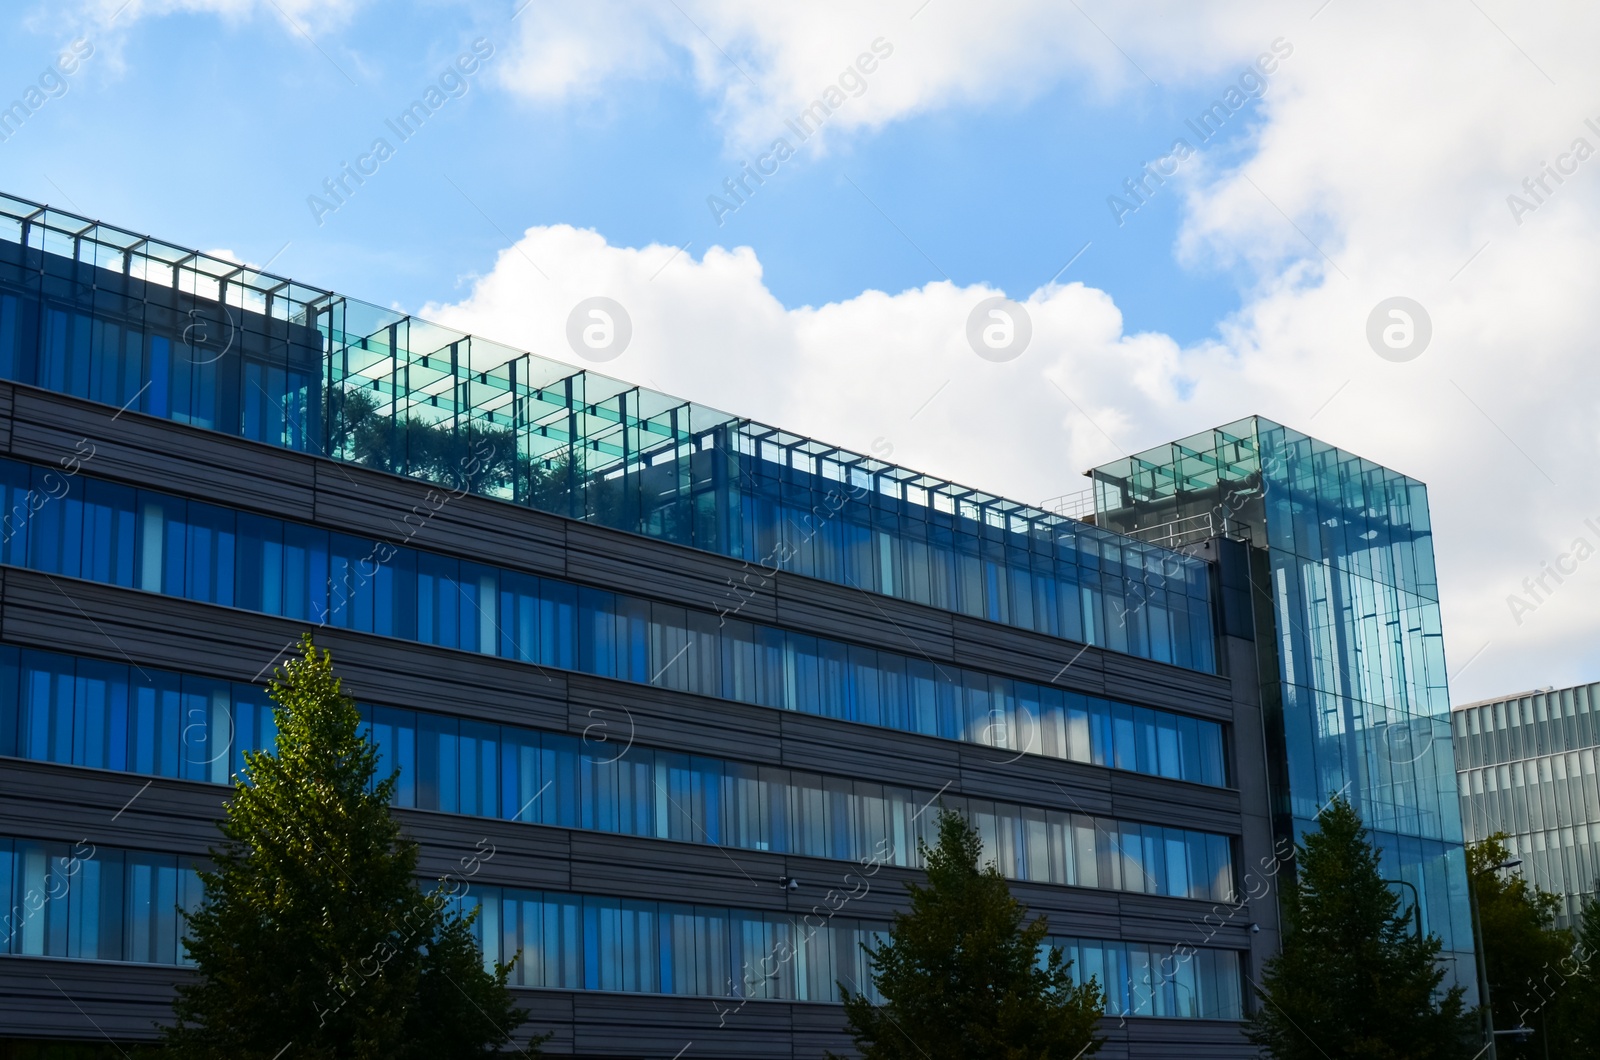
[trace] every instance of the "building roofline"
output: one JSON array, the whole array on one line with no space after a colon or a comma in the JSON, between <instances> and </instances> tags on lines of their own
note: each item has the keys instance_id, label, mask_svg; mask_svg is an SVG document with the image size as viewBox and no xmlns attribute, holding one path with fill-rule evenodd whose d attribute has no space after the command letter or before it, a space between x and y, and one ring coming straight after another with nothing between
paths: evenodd
<instances>
[{"instance_id":1,"label":"building roofline","mask_svg":"<svg viewBox=\"0 0 1600 1060\"><path fill-rule=\"evenodd\" d=\"M1452 712L1471 708L1516 700L1538 695L1547 695L1600 685L1600 680L1561 687L1549 686L1529 689L1513 693L1496 696L1460 704L1452 704Z\"/></svg>"}]
</instances>

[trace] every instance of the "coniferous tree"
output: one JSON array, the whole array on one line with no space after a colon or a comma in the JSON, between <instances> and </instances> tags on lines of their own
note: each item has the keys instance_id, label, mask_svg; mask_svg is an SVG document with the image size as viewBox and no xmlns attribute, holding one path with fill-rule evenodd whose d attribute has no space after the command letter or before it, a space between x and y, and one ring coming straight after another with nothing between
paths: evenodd
<instances>
[{"instance_id":1,"label":"coniferous tree","mask_svg":"<svg viewBox=\"0 0 1600 1060\"><path fill-rule=\"evenodd\" d=\"M1440 990L1445 971L1438 959L1442 943L1436 935L1418 936L1413 910L1402 913L1400 899L1381 876L1378 855L1358 814L1346 799L1336 797L1318 816L1319 830L1307 833L1296 849L1295 874L1282 891L1283 951L1268 962L1262 978L1259 1006L1246 1025L1249 1039L1278 1060L1465 1060L1480 1048L1476 1018L1464 1005L1462 986Z\"/></svg>"},{"instance_id":2,"label":"coniferous tree","mask_svg":"<svg viewBox=\"0 0 1600 1060\"><path fill-rule=\"evenodd\" d=\"M1104 1007L1098 982L1074 985L1060 950L1052 946L1044 963L1038 959L1049 927L1043 917L1025 925L1026 908L1010 894L1007 884L993 864L979 868L982 845L977 832L957 813L941 812L937 847L919 844L927 868L928 886L908 885L911 911L895 916L886 941L865 947L881 1005L842 987L850 1031L865 1060L967 1060L976 1056L1001 1060L1072 1060L1099 1050L1093 1032Z\"/></svg>"},{"instance_id":3,"label":"coniferous tree","mask_svg":"<svg viewBox=\"0 0 1600 1060\"><path fill-rule=\"evenodd\" d=\"M180 988L166 1039L173 1055L211 1060L271 1060L281 1054L302 1058L452 1058L490 1055L524 1019L505 986L509 964L487 972L467 921L451 912L442 893L422 893L415 878L418 846L405 838L388 810L396 776L374 783L378 750L358 731L360 716L354 701L343 695L328 652L318 653L309 636L271 685L277 728L276 751L249 752L220 826L225 842L211 852L212 869L201 873L206 901L188 916L187 946L199 976Z\"/></svg>"},{"instance_id":4,"label":"coniferous tree","mask_svg":"<svg viewBox=\"0 0 1600 1060\"><path fill-rule=\"evenodd\" d=\"M1476 896L1485 966L1497 1031L1524 1026L1533 1029L1535 1037L1522 1043L1503 1035L1496 1045L1500 1060L1573 1055L1559 1013L1567 994L1563 963L1573 953L1573 932L1553 926L1561 898L1529 884L1519 873L1495 869L1509 859L1504 833L1497 833L1467 848L1469 882Z\"/></svg>"}]
</instances>

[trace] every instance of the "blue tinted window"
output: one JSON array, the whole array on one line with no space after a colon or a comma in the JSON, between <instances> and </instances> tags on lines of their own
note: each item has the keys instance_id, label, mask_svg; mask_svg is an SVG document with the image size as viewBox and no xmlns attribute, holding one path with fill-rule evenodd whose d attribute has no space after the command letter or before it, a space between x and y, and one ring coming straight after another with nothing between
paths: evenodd
<instances>
[{"instance_id":1,"label":"blue tinted window","mask_svg":"<svg viewBox=\"0 0 1600 1060\"><path fill-rule=\"evenodd\" d=\"M1044 715L1037 686L834 641L482 565L111 484L79 474L0 461L0 498L11 503L11 540L32 543L26 555L14 547L11 556L42 570L393 636L709 695L1215 785L1224 783L1221 730L1216 723L1076 696L1059 724Z\"/></svg>"}]
</instances>

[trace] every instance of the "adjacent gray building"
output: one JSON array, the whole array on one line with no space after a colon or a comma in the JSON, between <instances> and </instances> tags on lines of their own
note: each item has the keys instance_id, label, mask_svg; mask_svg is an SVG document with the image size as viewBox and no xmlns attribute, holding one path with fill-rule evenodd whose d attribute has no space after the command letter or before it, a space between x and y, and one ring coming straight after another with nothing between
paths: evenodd
<instances>
[{"instance_id":1,"label":"adjacent gray building","mask_svg":"<svg viewBox=\"0 0 1600 1060\"><path fill-rule=\"evenodd\" d=\"M1570 688L1538 690L1462 706L1454 711L1455 749L1463 823L1468 843L1502 832L1512 856L1522 858L1521 873L1533 884L1563 898L1559 923L1571 926L1594 895L1600 871L1600 785L1597 781L1597 757L1600 753L1600 682Z\"/></svg>"}]
</instances>

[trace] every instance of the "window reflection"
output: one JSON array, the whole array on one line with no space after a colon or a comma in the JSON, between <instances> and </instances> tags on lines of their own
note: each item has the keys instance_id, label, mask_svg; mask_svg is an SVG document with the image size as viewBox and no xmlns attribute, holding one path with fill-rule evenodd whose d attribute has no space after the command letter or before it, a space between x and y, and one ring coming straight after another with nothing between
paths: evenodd
<instances>
[{"instance_id":1,"label":"window reflection","mask_svg":"<svg viewBox=\"0 0 1600 1060\"><path fill-rule=\"evenodd\" d=\"M1226 782L1220 724L1144 708L716 615L473 563L142 490L108 487L98 479L0 459L0 511L18 513L5 544L9 561L55 574L88 577L210 603L234 604L297 619L734 700L1217 786Z\"/></svg>"},{"instance_id":2,"label":"window reflection","mask_svg":"<svg viewBox=\"0 0 1600 1060\"><path fill-rule=\"evenodd\" d=\"M967 813L983 838L986 854L1008 878L1219 901L1233 898L1233 851L1226 836L791 770L383 706L362 705L363 729L378 748L380 778L399 771L393 801L399 806L649 837L854 861L876 857L889 864L919 868L918 838L933 841L936 804ZM244 772L244 751L271 747L276 734L271 702L258 686L0 645L0 752L37 760L223 783Z\"/></svg>"}]
</instances>

